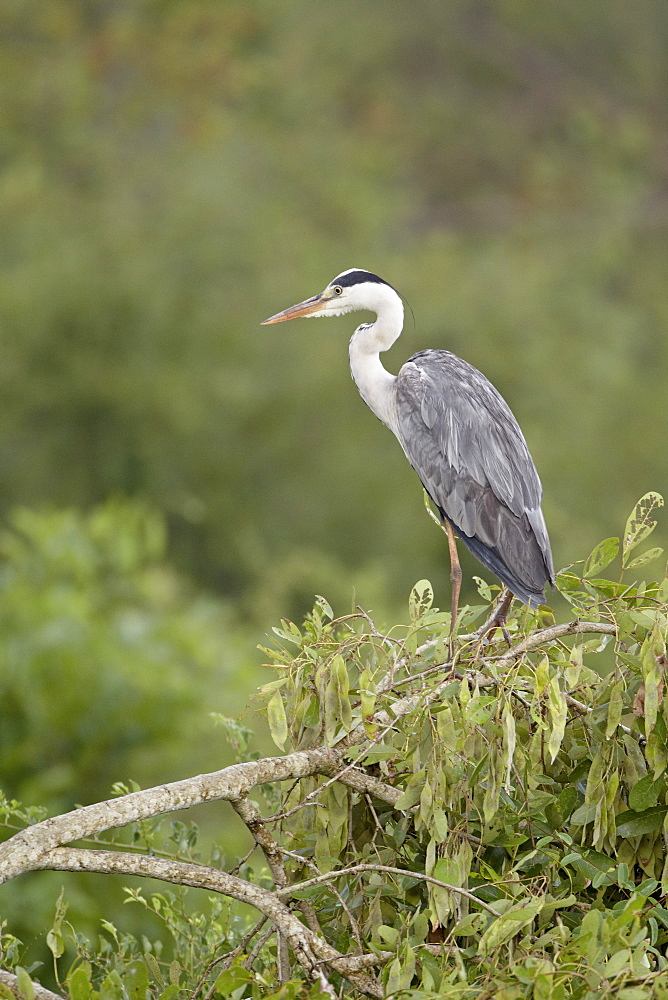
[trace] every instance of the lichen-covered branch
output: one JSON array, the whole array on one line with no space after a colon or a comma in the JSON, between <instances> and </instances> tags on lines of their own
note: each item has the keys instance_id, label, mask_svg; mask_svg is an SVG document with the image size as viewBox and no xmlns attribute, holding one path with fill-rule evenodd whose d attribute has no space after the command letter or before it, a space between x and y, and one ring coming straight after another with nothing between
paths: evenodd
<instances>
[{"instance_id":1,"label":"lichen-covered branch","mask_svg":"<svg viewBox=\"0 0 668 1000\"><path fill-rule=\"evenodd\" d=\"M0 969L0 984L8 988L13 995L19 1000L24 1000L24 995L21 991L19 983L19 977L13 973ZM30 986L34 994L35 1000L63 1000L62 996L47 989L37 982L30 980Z\"/></svg>"},{"instance_id":2,"label":"lichen-covered branch","mask_svg":"<svg viewBox=\"0 0 668 1000\"><path fill-rule=\"evenodd\" d=\"M608 635L617 635L617 625L607 622L593 622L576 620L570 622L551 626L533 633L519 642L499 659L495 661L496 667L502 669L511 665L517 658L525 653L568 635L590 633Z\"/></svg>"},{"instance_id":3,"label":"lichen-covered branch","mask_svg":"<svg viewBox=\"0 0 668 1000\"><path fill-rule=\"evenodd\" d=\"M247 827L256 843L261 849L269 866L276 887L280 889L288 885L288 881L281 851L271 832L268 830L258 809L246 796L232 802L233 807ZM284 934L278 933L278 969L279 981L286 982L290 977L289 966L288 941Z\"/></svg>"},{"instance_id":4,"label":"lichen-covered branch","mask_svg":"<svg viewBox=\"0 0 668 1000\"><path fill-rule=\"evenodd\" d=\"M373 978L360 970L358 962L353 962L336 950L322 937L306 927L276 893L225 872L202 865L124 852L59 847L44 853L32 869L97 872L107 874L122 874L143 876L217 892L251 905L266 916L286 938L294 955L312 979L322 982L318 970L319 963L326 963L347 979L357 989L368 996L382 998L382 990Z\"/></svg>"},{"instance_id":5,"label":"lichen-covered branch","mask_svg":"<svg viewBox=\"0 0 668 1000\"><path fill-rule=\"evenodd\" d=\"M320 773L330 775L342 765L340 754L328 748L318 748L287 755L232 765L222 770L131 793L121 797L92 804L46 820L24 829L0 845L0 884L26 871L41 867L39 862L44 853L60 845L94 836L104 831L161 814L188 808L197 804L219 800L235 801L246 795L250 789L259 784L300 778Z\"/></svg>"}]
</instances>

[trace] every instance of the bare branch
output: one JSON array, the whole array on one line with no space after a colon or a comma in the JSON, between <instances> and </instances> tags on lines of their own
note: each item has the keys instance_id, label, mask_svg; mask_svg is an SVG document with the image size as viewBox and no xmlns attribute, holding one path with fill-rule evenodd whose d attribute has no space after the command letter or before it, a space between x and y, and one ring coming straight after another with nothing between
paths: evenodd
<instances>
[{"instance_id":1,"label":"bare branch","mask_svg":"<svg viewBox=\"0 0 668 1000\"><path fill-rule=\"evenodd\" d=\"M236 947L229 952L217 957L208 964L190 996L189 1000L195 1000L203 988L209 976L214 968L221 964L225 970L235 958L244 951L250 942L262 929L268 919L263 915L250 931L244 936Z\"/></svg>"}]
</instances>

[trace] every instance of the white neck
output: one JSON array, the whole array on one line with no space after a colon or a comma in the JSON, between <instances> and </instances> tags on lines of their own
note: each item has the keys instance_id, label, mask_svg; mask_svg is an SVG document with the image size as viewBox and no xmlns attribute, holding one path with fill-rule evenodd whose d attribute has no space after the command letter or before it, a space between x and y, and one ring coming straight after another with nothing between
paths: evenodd
<instances>
[{"instance_id":1,"label":"white neck","mask_svg":"<svg viewBox=\"0 0 668 1000\"><path fill-rule=\"evenodd\" d=\"M378 418L394 431L396 424L396 408L394 390L395 376L386 371L379 358L379 353L389 349L401 334L403 323L403 304L398 294L387 285L381 284L374 287L375 299L373 306L365 305L377 313L377 320L371 324L364 324L357 328L350 341L349 354L352 376L363 399Z\"/></svg>"}]
</instances>

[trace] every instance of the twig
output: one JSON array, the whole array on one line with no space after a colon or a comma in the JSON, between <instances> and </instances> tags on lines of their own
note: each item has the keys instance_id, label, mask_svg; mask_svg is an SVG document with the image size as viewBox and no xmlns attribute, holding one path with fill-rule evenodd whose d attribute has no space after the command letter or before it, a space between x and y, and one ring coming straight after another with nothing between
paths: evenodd
<instances>
[{"instance_id":1,"label":"twig","mask_svg":"<svg viewBox=\"0 0 668 1000\"><path fill-rule=\"evenodd\" d=\"M229 964L236 957L243 952L252 939L262 928L266 922L267 918L263 915L250 931L243 937L241 941L234 949L215 959L208 964L190 996L189 1000L195 1000L205 984L208 977L213 969L218 965L225 963ZM209 990L206 996L208 997Z\"/></svg>"},{"instance_id":2,"label":"twig","mask_svg":"<svg viewBox=\"0 0 668 1000\"><path fill-rule=\"evenodd\" d=\"M384 872L413 878L431 883L447 890L455 894L461 895L475 902L495 917L502 915L489 904L468 890L448 884L425 874L395 867L377 864L360 864L341 869L294 884L287 889L281 891L276 895L283 897L305 889L313 885L329 881L350 874L357 874L369 871Z\"/></svg>"},{"instance_id":3,"label":"twig","mask_svg":"<svg viewBox=\"0 0 668 1000\"><path fill-rule=\"evenodd\" d=\"M261 950L264 945L274 932L273 925L265 930L252 949L247 958L243 963L246 968L251 969Z\"/></svg>"},{"instance_id":4,"label":"twig","mask_svg":"<svg viewBox=\"0 0 668 1000\"><path fill-rule=\"evenodd\" d=\"M330 777L306 796L300 803L288 810L270 817L268 821L275 822L289 817L307 805L315 805L317 796L330 785L337 781L363 792L381 792L379 796L392 804L400 797L401 791L394 797L391 787L375 778L357 770L357 766L363 758L367 752L367 746L354 760L346 765L342 760L340 767L330 769ZM378 732L368 742L372 745L382 739L395 725L394 721L390 721L383 730ZM344 746L345 738L340 742L339 747Z\"/></svg>"},{"instance_id":5,"label":"twig","mask_svg":"<svg viewBox=\"0 0 668 1000\"><path fill-rule=\"evenodd\" d=\"M354 936L358 945L360 955L363 951L363 945L357 921L348 906L346 902L335 886L331 886L332 890L335 894L339 903L349 919ZM322 873L315 863L311 859L290 851L282 849L282 853L287 856L297 860L302 864L315 871L316 875L320 876ZM297 900L298 904L308 902L305 900ZM315 912L309 903L309 907L315 916ZM318 925L318 931L320 931L319 923Z\"/></svg>"}]
</instances>

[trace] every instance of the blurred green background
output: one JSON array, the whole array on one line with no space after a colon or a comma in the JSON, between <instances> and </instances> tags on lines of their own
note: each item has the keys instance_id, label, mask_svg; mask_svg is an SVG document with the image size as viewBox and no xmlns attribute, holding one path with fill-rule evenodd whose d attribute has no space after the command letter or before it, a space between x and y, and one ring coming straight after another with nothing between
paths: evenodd
<instances>
[{"instance_id":1,"label":"blurred green background","mask_svg":"<svg viewBox=\"0 0 668 1000\"><path fill-rule=\"evenodd\" d=\"M113 779L167 780L228 762L206 712L239 710L264 673L254 644L279 616L300 617L320 592L342 613L356 600L387 619L401 614L414 581L430 577L442 607L450 600L445 542L422 510L421 488L389 432L365 409L348 374L347 341L359 317L261 328L261 319L319 290L339 271L355 265L379 272L405 295L415 315L385 361L391 371L424 346L449 348L481 368L511 402L539 467L557 567L585 556L600 538L619 533L635 500L650 488L666 491L668 176L668 8L664 0L410 0L4 0L0 8L0 519L4 525L0 657L0 787L54 809L106 795ZM481 569L466 556L466 577Z\"/></svg>"}]
</instances>

